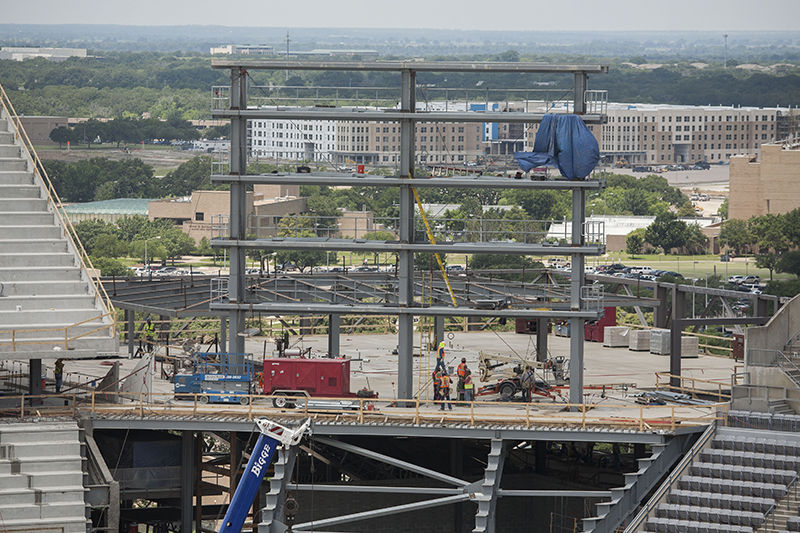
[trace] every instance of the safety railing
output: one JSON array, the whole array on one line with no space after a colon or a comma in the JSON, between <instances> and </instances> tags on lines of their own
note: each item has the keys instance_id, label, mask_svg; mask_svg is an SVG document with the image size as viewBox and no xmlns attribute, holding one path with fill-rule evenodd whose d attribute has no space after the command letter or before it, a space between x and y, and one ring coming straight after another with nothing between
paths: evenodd
<instances>
[{"instance_id":1,"label":"safety railing","mask_svg":"<svg viewBox=\"0 0 800 533\"><path fill-rule=\"evenodd\" d=\"M748 352L747 360L749 365L753 366L770 367L776 367L781 369L786 377L792 381L798 387L800 387L800 359L790 354L787 354L780 350L766 349L754 349L750 348Z\"/></svg>"},{"instance_id":2,"label":"safety railing","mask_svg":"<svg viewBox=\"0 0 800 533\"><path fill-rule=\"evenodd\" d=\"M252 420L260 416L305 417L345 424L391 423L434 424L467 424L471 426L504 425L520 427L553 426L586 429L616 428L644 432L672 432L679 428L707 426L723 416L728 404L712 404L708 406L651 406L609 403L595 404L541 403L508 404L486 401L433 401L424 399L372 398L293 397L282 395L235 395L237 403L212 403L215 393L181 393L179 400L174 393L92 391L87 394L5 396L0 417L61 416L134 416L138 417L205 416L237 417L243 420Z\"/></svg>"},{"instance_id":3,"label":"safety railing","mask_svg":"<svg viewBox=\"0 0 800 533\"><path fill-rule=\"evenodd\" d=\"M248 219L247 233L257 238L284 237L304 237L358 239L391 241L399 239L399 219L395 217L373 217L369 212L357 216L335 217L296 215L282 216L251 214ZM549 220L486 218L477 217L457 218L429 217L430 227L436 241L441 243L484 242L510 242L555 244L559 242L567 243L570 237L566 230L556 235L549 229L557 221ZM215 215L212 219L211 229L213 238L226 238L230 233L230 224L228 215ZM593 244L604 242L603 225L599 224L593 225L586 242ZM414 238L416 242L428 242L428 234L419 216L415 219Z\"/></svg>"},{"instance_id":4,"label":"safety railing","mask_svg":"<svg viewBox=\"0 0 800 533\"><path fill-rule=\"evenodd\" d=\"M112 332L116 332L116 316L113 305L99 278L99 271L95 269L88 254L79 239L73 225L63 208L63 204L49 177L43 164L35 150L34 146L27 134L18 115L3 86L0 83L0 101L3 111L16 131L18 138L22 141L23 153L33 170L34 175L38 175L48 195L48 204L52 207L62 226L69 246L79 258L82 268L87 274L103 313L94 319L103 319L107 317L111 319Z\"/></svg>"},{"instance_id":5,"label":"safety railing","mask_svg":"<svg viewBox=\"0 0 800 533\"><path fill-rule=\"evenodd\" d=\"M701 396L711 396L716 398L720 402L724 402L731 399L731 394L729 390L731 385L730 381L721 381L693 377L674 375L668 372L656 372L656 389L687 394L694 398ZM679 385L674 385L671 383L673 379L679 379ZM729 391L723 393L723 388Z\"/></svg>"},{"instance_id":6,"label":"safety railing","mask_svg":"<svg viewBox=\"0 0 800 533\"><path fill-rule=\"evenodd\" d=\"M605 225L604 221L591 220L584 222L583 233L585 244L599 244L603 245L606 243L605 230Z\"/></svg>"},{"instance_id":7,"label":"safety railing","mask_svg":"<svg viewBox=\"0 0 800 533\"><path fill-rule=\"evenodd\" d=\"M585 310L594 311L598 311L604 307L603 303L604 297L604 288L600 285L589 285L581 287L581 308Z\"/></svg>"},{"instance_id":8,"label":"safety railing","mask_svg":"<svg viewBox=\"0 0 800 533\"><path fill-rule=\"evenodd\" d=\"M705 449L716 433L717 422L715 419L709 426L688 452L673 470L625 529L623 533L636 533L644 526L646 521L650 514L670 491L675 483L692 463L697 456Z\"/></svg>"},{"instance_id":9,"label":"safety railing","mask_svg":"<svg viewBox=\"0 0 800 533\"><path fill-rule=\"evenodd\" d=\"M417 111L424 112L471 111L476 112L529 112L533 113L572 112L574 108L572 97L573 92L562 87L520 88L482 87L440 87L416 86ZM288 108L341 107L356 110L397 108L401 96L399 87L314 85L310 86L280 85L265 86L251 83L248 87L248 107L253 108ZM600 90L588 90L583 94L587 113L605 113L607 109L608 92ZM212 111L230 109L230 86L211 86Z\"/></svg>"},{"instance_id":10,"label":"safety railing","mask_svg":"<svg viewBox=\"0 0 800 533\"><path fill-rule=\"evenodd\" d=\"M71 344L78 340L108 329L108 336L112 337L116 336L115 318L114 313L106 313L62 327L41 328L21 327L0 327L0 334L7 332L8 338L0 337L0 346L9 346L12 353L17 351L17 348L23 346L37 345L58 346L67 351L75 347ZM91 322L102 321L107 318L112 322L76 334L70 335L70 330ZM25 336L31 333L58 333L58 341L54 338L45 339L41 338L26 338Z\"/></svg>"}]
</instances>

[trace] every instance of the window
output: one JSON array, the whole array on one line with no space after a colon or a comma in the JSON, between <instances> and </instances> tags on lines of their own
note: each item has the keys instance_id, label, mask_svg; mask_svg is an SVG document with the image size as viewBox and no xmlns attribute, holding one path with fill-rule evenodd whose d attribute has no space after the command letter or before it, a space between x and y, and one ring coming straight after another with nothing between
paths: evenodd
<instances>
[{"instance_id":1,"label":"window","mask_svg":"<svg viewBox=\"0 0 800 533\"><path fill-rule=\"evenodd\" d=\"M195 216L195 220L198 221L204 221L204 212L196 212Z\"/></svg>"}]
</instances>

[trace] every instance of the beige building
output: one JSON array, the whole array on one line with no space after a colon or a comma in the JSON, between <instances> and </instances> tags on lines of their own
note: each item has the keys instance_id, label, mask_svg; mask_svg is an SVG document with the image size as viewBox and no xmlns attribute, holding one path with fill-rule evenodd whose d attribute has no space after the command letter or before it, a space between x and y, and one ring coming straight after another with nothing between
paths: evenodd
<instances>
[{"instance_id":1,"label":"beige building","mask_svg":"<svg viewBox=\"0 0 800 533\"><path fill-rule=\"evenodd\" d=\"M339 164L350 164L355 163L382 166L393 166L399 162L400 128L399 123L339 121L337 125L336 138L338 149L331 153L333 162ZM416 123L415 133L417 162L421 164L452 163L464 163L475 160L483 154L482 130L483 125L479 123L447 123Z\"/></svg>"},{"instance_id":2,"label":"beige building","mask_svg":"<svg viewBox=\"0 0 800 533\"><path fill-rule=\"evenodd\" d=\"M753 156L735 156L730 159L730 181L729 214L730 218L744 219L771 213L784 213L800 207L800 148L787 148L779 144L766 144L761 147L760 159Z\"/></svg>"},{"instance_id":3,"label":"beige building","mask_svg":"<svg viewBox=\"0 0 800 533\"><path fill-rule=\"evenodd\" d=\"M50 138L50 133L55 129L59 127L69 127L68 117L52 116L21 116L20 118L24 129L32 142L37 145L42 144L50 145L55 144Z\"/></svg>"},{"instance_id":4,"label":"beige building","mask_svg":"<svg viewBox=\"0 0 800 533\"><path fill-rule=\"evenodd\" d=\"M227 224L230 210L230 191L213 191L199 190L192 192L191 196L150 201L148 209L149 220L168 219L180 225L184 232L198 242L204 237L209 239L219 235L223 224ZM248 217L248 232L261 237L273 234L281 218L285 216L298 215L306 210L306 202L304 198L299 198L299 185L254 185L254 191L246 194L246 210Z\"/></svg>"}]
</instances>

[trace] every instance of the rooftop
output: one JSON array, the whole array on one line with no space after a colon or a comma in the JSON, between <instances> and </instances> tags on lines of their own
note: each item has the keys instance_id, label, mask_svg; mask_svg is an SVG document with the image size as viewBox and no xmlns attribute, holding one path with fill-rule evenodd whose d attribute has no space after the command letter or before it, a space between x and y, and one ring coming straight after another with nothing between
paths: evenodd
<instances>
[{"instance_id":1,"label":"rooftop","mask_svg":"<svg viewBox=\"0 0 800 533\"><path fill-rule=\"evenodd\" d=\"M83 213L90 214L105 214L138 215L148 216L148 204L152 199L128 198L115 199L91 202L69 204L64 206L65 213L74 214Z\"/></svg>"}]
</instances>

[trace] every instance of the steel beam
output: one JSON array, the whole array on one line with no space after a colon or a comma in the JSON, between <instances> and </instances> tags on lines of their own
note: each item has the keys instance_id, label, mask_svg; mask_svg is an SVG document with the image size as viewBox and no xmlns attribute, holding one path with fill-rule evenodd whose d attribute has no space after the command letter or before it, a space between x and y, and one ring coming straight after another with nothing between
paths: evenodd
<instances>
[{"instance_id":1,"label":"steel beam","mask_svg":"<svg viewBox=\"0 0 800 533\"><path fill-rule=\"evenodd\" d=\"M522 430L519 425L511 426L500 426L494 423L486 426L464 427L460 422L452 426L442 425L416 426L408 423L383 425L350 423L334 424L314 423L315 441L318 436L360 436L381 437L454 438L484 440L495 438L523 441L538 440L551 441L596 442L647 444L658 444L671 434L684 434L702 432L703 426L678 427L673 431L663 429L642 431L628 430L583 430L566 427L560 428L536 426ZM204 415L196 417L148 417L116 415L110 418L99 416L90 417L95 428L108 429L199 431L234 431L249 432L253 430L253 422L244 415L238 420L230 416L215 418ZM287 423L296 423L300 419L288 417L283 420Z\"/></svg>"},{"instance_id":2,"label":"steel beam","mask_svg":"<svg viewBox=\"0 0 800 533\"><path fill-rule=\"evenodd\" d=\"M700 318L683 318L676 320L682 329L689 326L696 326L719 325L727 326L732 325L762 325L767 323L771 317L765 316L758 316L754 317L722 317Z\"/></svg>"},{"instance_id":3,"label":"steel beam","mask_svg":"<svg viewBox=\"0 0 800 533\"><path fill-rule=\"evenodd\" d=\"M340 353L340 339L341 315L333 313L329 315L328 342L328 357L339 357Z\"/></svg>"},{"instance_id":4,"label":"steel beam","mask_svg":"<svg viewBox=\"0 0 800 533\"><path fill-rule=\"evenodd\" d=\"M247 157L247 121L243 116L231 115L231 124L230 175L246 175ZM244 183L239 182L230 184L230 236L232 240L240 241L246 238L247 223L246 190ZM228 292L229 302L245 302L245 249L236 245L230 249L230 263ZM240 68L232 68L230 96L231 100L231 110L238 112L247 109L247 72ZM230 315L229 348L234 353L244 353L244 337L245 311L234 308Z\"/></svg>"},{"instance_id":5,"label":"steel beam","mask_svg":"<svg viewBox=\"0 0 800 533\"><path fill-rule=\"evenodd\" d=\"M392 252L407 253L453 253L476 254L480 253L530 255L600 255L605 253L606 246L598 244L567 246L558 245L552 246L540 243L492 242L438 242L434 244L418 242L404 239L402 230L399 241L376 241L361 239L328 238L324 237L312 238L275 237L260 239L212 239L211 246L217 248L287 249L302 250L371 251L386 253ZM409 187L401 187L401 218L403 212L402 199L404 190L409 190ZM400 269L398 264L398 274L400 274Z\"/></svg>"},{"instance_id":6,"label":"steel beam","mask_svg":"<svg viewBox=\"0 0 800 533\"><path fill-rule=\"evenodd\" d=\"M312 529L316 531L319 528L333 526L345 523L376 518L402 513L447 505L469 500L470 494L460 494L435 499L405 504L345 515L298 524L294 525L293 530L298 531L308 531Z\"/></svg>"},{"instance_id":7,"label":"steel beam","mask_svg":"<svg viewBox=\"0 0 800 533\"><path fill-rule=\"evenodd\" d=\"M412 494L439 495L452 495L463 494L464 490L460 488L409 487L395 486L350 485L348 484L335 485L323 484L291 484L292 490L302 491L323 492L364 493Z\"/></svg>"},{"instance_id":8,"label":"steel beam","mask_svg":"<svg viewBox=\"0 0 800 533\"><path fill-rule=\"evenodd\" d=\"M323 437L315 437L315 441L330 446L375 460L425 476L435 480L460 487L464 487L470 484L466 481L410 463L376 452L340 441Z\"/></svg>"},{"instance_id":9,"label":"steel beam","mask_svg":"<svg viewBox=\"0 0 800 533\"><path fill-rule=\"evenodd\" d=\"M514 318L518 317L537 318L545 318L595 320L601 316L602 310L582 310L576 311L568 310L539 308L487 309L468 308L445 306L417 307L402 307L398 305L358 304L297 303L289 302L267 302L265 303L210 303L212 309L221 310L241 309L247 311L264 311L276 314L294 314L299 315L336 313L343 315L380 315L455 316L499 317Z\"/></svg>"},{"instance_id":10,"label":"steel beam","mask_svg":"<svg viewBox=\"0 0 800 533\"><path fill-rule=\"evenodd\" d=\"M588 76L586 71L576 71L574 74L574 113L577 114L584 115L586 111L585 98L585 93L588 87Z\"/></svg>"},{"instance_id":11,"label":"steel beam","mask_svg":"<svg viewBox=\"0 0 800 533\"><path fill-rule=\"evenodd\" d=\"M189 431L183 431L181 437L182 462L181 465L181 487L180 491L181 499L181 533L190 533L194 531L193 526L193 490L195 483L195 458L194 447L195 441L193 432Z\"/></svg>"},{"instance_id":12,"label":"steel beam","mask_svg":"<svg viewBox=\"0 0 800 533\"><path fill-rule=\"evenodd\" d=\"M211 59L211 67L215 69L232 69L237 68L275 70L328 70L351 71L400 71L406 69L412 69L418 72L462 72L527 73L573 73L577 72L594 73L608 73L608 65L590 64L558 64L527 62L483 62L437 61L433 62L419 61L314 61L288 60L249 60Z\"/></svg>"},{"instance_id":13,"label":"steel beam","mask_svg":"<svg viewBox=\"0 0 800 533\"><path fill-rule=\"evenodd\" d=\"M211 176L212 183L229 183L238 182L260 184L284 184L291 180L292 184L330 186L372 186L395 187L406 185L412 185L418 188L434 188L527 189L572 190L578 188L597 190L605 188L605 181L596 179L578 180L556 180L534 181L479 175L454 176L450 177L416 177L412 179L398 176L378 176L363 174L327 173L280 173L273 174L233 175L215 174Z\"/></svg>"},{"instance_id":14,"label":"steel beam","mask_svg":"<svg viewBox=\"0 0 800 533\"><path fill-rule=\"evenodd\" d=\"M685 313L686 300L685 293L676 286L673 287L672 302L672 313L670 331L670 373L672 377L670 379L670 384L677 387L681 386L680 378L681 374L681 339L683 326L681 321Z\"/></svg>"},{"instance_id":15,"label":"steel beam","mask_svg":"<svg viewBox=\"0 0 800 533\"><path fill-rule=\"evenodd\" d=\"M537 325L536 340L536 360L539 362L546 362L548 358L548 330L549 320L546 318L537 318L536 321Z\"/></svg>"},{"instance_id":16,"label":"steel beam","mask_svg":"<svg viewBox=\"0 0 800 533\"><path fill-rule=\"evenodd\" d=\"M377 110L373 111L315 108L304 108L286 107L288 108L235 110L212 110L211 117L215 119L270 120L330 120L364 122L400 122L404 120L410 120L416 123L452 122L465 123L528 123L541 122L546 113L542 112L455 112L433 112L419 111L410 115L401 110ZM596 114L585 114L580 117L586 124L602 124L606 122L606 115Z\"/></svg>"},{"instance_id":17,"label":"steel beam","mask_svg":"<svg viewBox=\"0 0 800 533\"><path fill-rule=\"evenodd\" d=\"M480 484L477 496L478 505L475 517L475 526L472 533L496 533L496 505L499 495L499 489L507 450L502 439L493 439L490 444L490 448L483 480Z\"/></svg>"},{"instance_id":18,"label":"steel beam","mask_svg":"<svg viewBox=\"0 0 800 533\"><path fill-rule=\"evenodd\" d=\"M527 490L499 489L498 493L499 497L532 497L565 498L610 498L612 494L611 491L568 490Z\"/></svg>"},{"instance_id":19,"label":"steel beam","mask_svg":"<svg viewBox=\"0 0 800 533\"><path fill-rule=\"evenodd\" d=\"M583 404L584 338L584 318L576 316L570 319L570 387L569 400L571 404ZM584 245L585 199L585 190L576 188L572 193L572 206L571 245L580 247ZM570 278L570 301L571 311L576 312L582 311L585 307L581 300L581 291L584 284L584 256L574 252L571 256L572 272Z\"/></svg>"}]
</instances>

